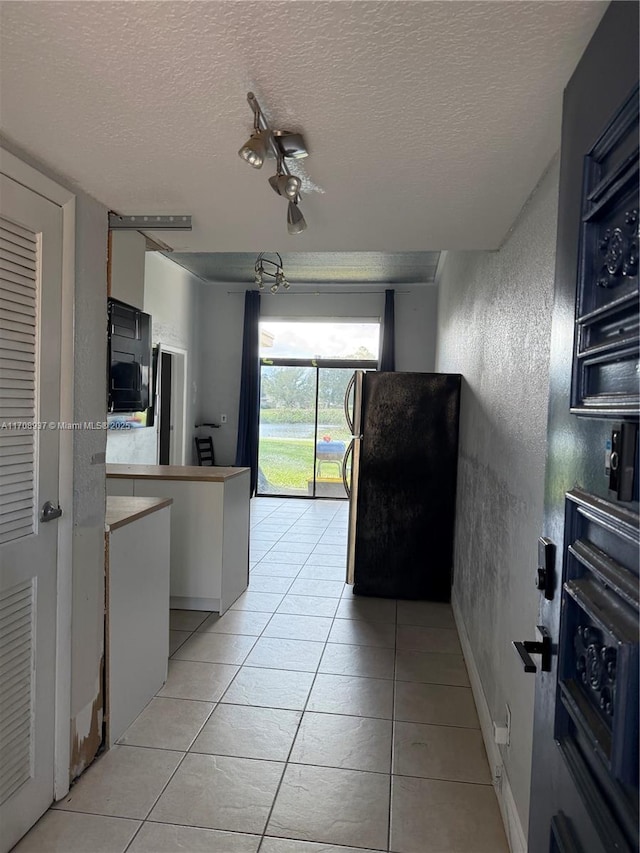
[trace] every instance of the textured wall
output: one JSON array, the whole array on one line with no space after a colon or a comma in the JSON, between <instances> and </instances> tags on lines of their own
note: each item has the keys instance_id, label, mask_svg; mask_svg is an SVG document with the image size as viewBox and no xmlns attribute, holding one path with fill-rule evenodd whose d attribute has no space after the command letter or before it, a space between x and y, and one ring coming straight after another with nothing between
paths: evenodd
<instances>
[{"instance_id":1,"label":"textured wall","mask_svg":"<svg viewBox=\"0 0 640 853\"><path fill-rule=\"evenodd\" d=\"M510 705L512 716L511 746L500 748L524 832L527 828L532 740L534 679L525 674L510 641L534 638L539 593L534 588L538 536L542 534L542 520L548 390L548 355L553 292L558 180L558 163L554 160L522 211L500 250L493 252L448 253L441 273L438 322L437 370L459 372L464 376L462 404L454 575L454 590L493 720L505 720L505 702Z\"/></svg>"},{"instance_id":2,"label":"textured wall","mask_svg":"<svg viewBox=\"0 0 640 853\"><path fill-rule=\"evenodd\" d=\"M198 397L198 412L201 420L218 422L221 413L228 414L228 422L213 434L218 464L233 464L235 459L238 416L245 288L237 285L203 285L200 318L200 389ZM437 304L437 289L432 286L401 286L396 289L395 309L396 323L396 368L403 371L434 371ZM281 319L356 318L380 320L384 310L384 288L379 292L353 293L329 293L295 292L293 285L290 292L273 296L268 293L261 298L261 316Z\"/></svg>"}]
</instances>

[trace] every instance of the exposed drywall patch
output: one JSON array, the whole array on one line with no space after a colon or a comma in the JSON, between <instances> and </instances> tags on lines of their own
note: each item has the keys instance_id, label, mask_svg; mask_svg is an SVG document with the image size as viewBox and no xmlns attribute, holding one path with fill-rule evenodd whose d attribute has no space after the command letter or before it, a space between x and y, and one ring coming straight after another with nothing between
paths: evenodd
<instances>
[{"instance_id":1,"label":"exposed drywall patch","mask_svg":"<svg viewBox=\"0 0 640 853\"><path fill-rule=\"evenodd\" d=\"M95 757L101 745L103 736L104 702L103 684L104 662L104 656L100 663L100 677L96 687L97 694L94 700L86 706L71 722L71 743L70 782L78 777L91 763Z\"/></svg>"}]
</instances>

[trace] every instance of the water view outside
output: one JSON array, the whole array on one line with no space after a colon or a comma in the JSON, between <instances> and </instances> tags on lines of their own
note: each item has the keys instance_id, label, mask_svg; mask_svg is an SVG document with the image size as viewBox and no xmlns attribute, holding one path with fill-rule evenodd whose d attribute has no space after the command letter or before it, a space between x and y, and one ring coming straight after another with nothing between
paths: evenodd
<instances>
[{"instance_id":1,"label":"water view outside","mask_svg":"<svg viewBox=\"0 0 640 853\"><path fill-rule=\"evenodd\" d=\"M379 339L379 323L301 323L266 321L261 324L261 408L260 413L258 494L287 495L291 496L346 497L343 482L344 457L351 437L344 413L344 395L354 369L350 367L315 366L314 359L357 360L370 367L377 358ZM309 359L308 366L277 363L291 359Z\"/></svg>"}]
</instances>

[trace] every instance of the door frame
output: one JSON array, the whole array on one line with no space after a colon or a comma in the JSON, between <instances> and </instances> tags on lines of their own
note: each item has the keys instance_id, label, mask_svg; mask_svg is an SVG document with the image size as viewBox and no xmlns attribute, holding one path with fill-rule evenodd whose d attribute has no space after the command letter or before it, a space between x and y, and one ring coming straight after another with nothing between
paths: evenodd
<instances>
[{"instance_id":1,"label":"door frame","mask_svg":"<svg viewBox=\"0 0 640 853\"><path fill-rule=\"evenodd\" d=\"M73 467L74 429L58 430L59 452L59 502L65 511L58 522L57 551L55 702L55 724L53 798L59 800L69 792L71 698L71 660L73 517ZM62 253L60 418L62 422L74 423L74 331L76 195L24 162L0 145L0 172L61 208L63 218Z\"/></svg>"},{"instance_id":2,"label":"door frame","mask_svg":"<svg viewBox=\"0 0 640 853\"><path fill-rule=\"evenodd\" d=\"M188 350L166 344L160 340L160 352L170 354L172 358L171 373L172 373L170 401L171 411L171 417L174 427L173 433L170 438L169 456L171 465L184 465L186 453L186 439L188 432L187 422L188 386ZM160 425L158 425L156 458L159 458Z\"/></svg>"}]
</instances>

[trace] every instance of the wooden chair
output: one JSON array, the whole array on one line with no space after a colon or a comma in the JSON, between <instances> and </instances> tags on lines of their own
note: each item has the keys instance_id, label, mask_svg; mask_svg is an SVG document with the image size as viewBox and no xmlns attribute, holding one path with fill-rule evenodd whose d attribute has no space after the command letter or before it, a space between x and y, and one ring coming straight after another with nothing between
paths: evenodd
<instances>
[{"instance_id":1,"label":"wooden chair","mask_svg":"<svg viewBox=\"0 0 640 853\"><path fill-rule=\"evenodd\" d=\"M195 442L198 465L203 466L215 466L214 450L212 437L211 436L203 438L195 437Z\"/></svg>"}]
</instances>

